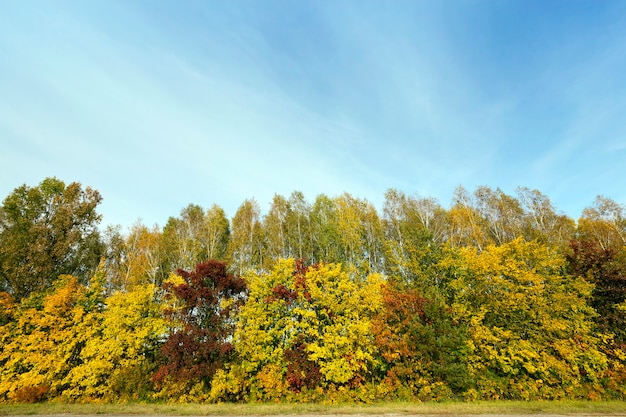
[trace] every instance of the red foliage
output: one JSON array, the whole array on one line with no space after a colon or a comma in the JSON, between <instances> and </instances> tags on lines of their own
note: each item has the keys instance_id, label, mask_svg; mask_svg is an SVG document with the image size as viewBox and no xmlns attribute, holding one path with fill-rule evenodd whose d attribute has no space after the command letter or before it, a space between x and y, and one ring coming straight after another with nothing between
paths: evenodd
<instances>
[{"instance_id":1,"label":"red foliage","mask_svg":"<svg viewBox=\"0 0 626 417\"><path fill-rule=\"evenodd\" d=\"M307 267L303 259L299 259L295 261L294 274L293 272L294 280L294 290L289 289L282 284L277 285L276 287L272 289L272 295L267 297L265 301L267 303L271 303L279 300L283 300L288 304L292 304L298 297L301 291L307 301L313 301L308 290L306 282L306 272L311 268L318 268L317 264Z\"/></svg>"},{"instance_id":2,"label":"red foliage","mask_svg":"<svg viewBox=\"0 0 626 417\"><path fill-rule=\"evenodd\" d=\"M414 333L413 329L418 326L431 324L432 319L427 316L425 308L428 302L418 291L406 288L401 290L392 284L383 286L383 300L385 307L383 311L374 321L374 330L376 342L384 359L389 362L405 357L411 357L414 351L416 341L412 340Z\"/></svg>"},{"instance_id":3,"label":"red foliage","mask_svg":"<svg viewBox=\"0 0 626 417\"><path fill-rule=\"evenodd\" d=\"M226 263L211 260L197 265L195 271L189 272L178 269L177 273L185 280L184 284L175 285L171 283L165 283L163 287L168 297L175 297L183 307L179 309L166 311L165 316L173 323L182 323L182 327L172 332L162 347L161 354L163 362L155 374L154 381L161 382L168 376L175 380L210 379L229 357L233 349L230 339L233 331L231 317L232 309L243 302L247 289L244 281L228 272ZM234 299L233 305L226 308L220 306L222 299Z\"/></svg>"},{"instance_id":4,"label":"red foliage","mask_svg":"<svg viewBox=\"0 0 626 417\"><path fill-rule=\"evenodd\" d=\"M571 252L566 256L570 273L580 276L591 281L595 286L592 296L591 304L599 314L596 321L604 331L614 333L618 342L622 344L626 343L626 313L616 309L615 305L624 302L626 298L626 255L613 248L603 249L595 242L590 240L574 240L570 242Z\"/></svg>"},{"instance_id":5,"label":"red foliage","mask_svg":"<svg viewBox=\"0 0 626 417\"><path fill-rule=\"evenodd\" d=\"M289 385L294 392L300 392L305 387L311 389L318 385L322 377L319 366L315 363L309 360L306 350L306 343L299 340L289 349L284 352L284 357L288 364L287 369L286 378Z\"/></svg>"},{"instance_id":6,"label":"red foliage","mask_svg":"<svg viewBox=\"0 0 626 417\"><path fill-rule=\"evenodd\" d=\"M311 302L312 300L311 296L308 290L306 282L306 274L309 269L316 269L320 267L317 263L307 267L303 259L299 259L295 261L294 274L294 279L296 291L303 291L303 295L307 301Z\"/></svg>"},{"instance_id":7,"label":"red foliage","mask_svg":"<svg viewBox=\"0 0 626 417\"><path fill-rule=\"evenodd\" d=\"M383 287L383 295L384 307L372 322L375 341L381 355L383 378L410 385L415 384L420 380L427 379L430 383L439 382L445 383L453 392L464 392L473 384L466 361L466 326L460 325L453 320L452 310L438 298L426 298L419 289L389 283Z\"/></svg>"},{"instance_id":8,"label":"red foliage","mask_svg":"<svg viewBox=\"0 0 626 417\"><path fill-rule=\"evenodd\" d=\"M274 302L278 300L282 300L289 304L297 299L298 294L297 291L286 288L284 285L280 284L272 289L272 296L267 297L266 303L270 303Z\"/></svg>"}]
</instances>

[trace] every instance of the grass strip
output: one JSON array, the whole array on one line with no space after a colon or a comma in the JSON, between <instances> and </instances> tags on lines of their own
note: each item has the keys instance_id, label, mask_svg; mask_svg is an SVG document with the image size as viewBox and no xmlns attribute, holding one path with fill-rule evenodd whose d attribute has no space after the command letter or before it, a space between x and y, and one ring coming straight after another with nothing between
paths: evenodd
<instances>
[{"instance_id":1,"label":"grass strip","mask_svg":"<svg viewBox=\"0 0 626 417\"><path fill-rule=\"evenodd\" d=\"M421 415L498 415L517 414L538 415L545 414L578 415L626 416L626 402L616 401L571 401L539 401L533 402L501 401L468 403L454 402L432 403L407 403L401 402L379 403L370 405L354 404L327 405L319 404L65 404L51 403L29 404L8 404L0 405L0 415L148 415L181 416L257 416L304 415L389 415L398 416Z\"/></svg>"}]
</instances>

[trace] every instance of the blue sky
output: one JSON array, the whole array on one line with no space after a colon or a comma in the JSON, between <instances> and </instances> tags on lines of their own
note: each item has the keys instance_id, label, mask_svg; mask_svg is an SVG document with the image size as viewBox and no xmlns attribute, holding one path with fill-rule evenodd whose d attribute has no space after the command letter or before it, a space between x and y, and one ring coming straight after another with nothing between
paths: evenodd
<instances>
[{"instance_id":1,"label":"blue sky","mask_svg":"<svg viewBox=\"0 0 626 417\"><path fill-rule=\"evenodd\" d=\"M161 224L191 202L207 208L216 202L231 216L245 199L255 198L266 213L273 195L300 190L311 203L320 192L332 196L346 192L382 207L384 192L389 188L437 199L448 208L454 188L460 184L470 191L483 184L513 194L517 185L535 188L550 197L556 208L575 218L600 194L626 204L626 1L471 1L467 0L361 1L313 1L1 0L0 5L0 197L25 183L33 186L49 176L99 189L104 199L99 209L106 224L132 225L139 217L146 225Z\"/></svg>"}]
</instances>

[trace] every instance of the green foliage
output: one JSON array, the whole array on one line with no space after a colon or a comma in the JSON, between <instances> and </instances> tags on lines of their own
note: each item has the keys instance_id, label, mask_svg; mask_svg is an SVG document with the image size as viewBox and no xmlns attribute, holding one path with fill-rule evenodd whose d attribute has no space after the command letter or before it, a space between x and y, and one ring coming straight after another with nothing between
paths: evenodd
<instances>
[{"instance_id":1,"label":"green foliage","mask_svg":"<svg viewBox=\"0 0 626 417\"><path fill-rule=\"evenodd\" d=\"M384 286L382 292L384 305L373 321L373 330L381 358L381 377L384 384L393 388L393 393L400 394L408 400L448 399L454 395L459 396L473 386L467 362L467 326L454 320L452 309L447 306L442 299L433 294L427 299L421 290L392 282Z\"/></svg>"},{"instance_id":2,"label":"green foliage","mask_svg":"<svg viewBox=\"0 0 626 417\"><path fill-rule=\"evenodd\" d=\"M226 260L228 251L228 245L230 237L230 224L223 209L215 203L205 214L203 225L201 230L200 239L204 253L204 260L211 259Z\"/></svg>"},{"instance_id":3,"label":"green foliage","mask_svg":"<svg viewBox=\"0 0 626 417\"><path fill-rule=\"evenodd\" d=\"M206 260L205 256L205 251L202 246L200 239L201 234L203 230L204 214L203 209L197 205L190 204L181 211L180 217L170 217L167 222L163 230L162 243L164 251L165 271L174 271L178 269L193 269L196 264Z\"/></svg>"},{"instance_id":4,"label":"green foliage","mask_svg":"<svg viewBox=\"0 0 626 417\"><path fill-rule=\"evenodd\" d=\"M459 186L448 210L435 200L388 190L381 216L369 202L346 193L334 198L321 194L310 205L299 191L286 198L276 194L266 217L254 199L243 202L230 222L219 205L206 210L191 203L162 228L135 224L123 235L118 227L107 229L105 252L97 230L99 193L51 178L34 187L21 186L5 199L0 211L0 402L110 402L141 401L194 402L372 402L382 400L439 401L450 399L505 399L626 398L626 299L624 281L626 258L626 209L608 198L599 197L577 222L557 212L548 198L537 191L519 187L515 196L483 186L471 193ZM96 271L99 255L106 256ZM232 273L244 273L244 281Z\"/></svg>"},{"instance_id":5,"label":"green foliage","mask_svg":"<svg viewBox=\"0 0 626 417\"><path fill-rule=\"evenodd\" d=\"M440 287L441 283L440 274L436 273L442 254L441 240L445 237L447 216L435 200L416 197L408 197L396 190L389 190L386 194L383 223L385 236L384 243L386 264L385 269L391 279L409 286L417 286L428 292L431 288Z\"/></svg>"},{"instance_id":6,"label":"green foliage","mask_svg":"<svg viewBox=\"0 0 626 417\"><path fill-rule=\"evenodd\" d=\"M0 210L0 290L8 291L18 300L27 297L32 292L48 290L59 275L70 274L85 279L97 267L103 249L97 227L101 217L96 212L96 207L101 201L100 194L89 187L85 189L78 183L65 184L56 178L47 178L36 187L21 186L6 197Z\"/></svg>"},{"instance_id":7,"label":"green foliage","mask_svg":"<svg viewBox=\"0 0 626 417\"><path fill-rule=\"evenodd\" d=\"M246 200L238 209L231 223L232 232L228 250L231 266L237 274L241 275L249 270L259 270L262 268L265 252L264 233L260 219L260 209L256 200Z\"/></svg>"},{"instance_id":8,"label":"green foliage","mask_svg":"<svg viewBox=\"0 0 626 417\"><path fill-rule=\"evenodd\" d=\"M319 194L316 198L312 206L310 213L310 222L312 231L311 236L311 262L339 262L341 258L339 252L339 237L336 214L335 208L331 198L323 194Z\"/></svg>"},{"instance_id":9,"label":"green foliage","mask_svg":"<svg viewBox=\"0 0 626 417\"><path fill-rule=\"evenodd\" d=\"M380 272L384 263L382 251L382 227L377 213L373 206L365 200L359 200L346 193L333 200L338 240L339 257L337 261L355 266L365 272Z\"/></svg>"}]
</instances>

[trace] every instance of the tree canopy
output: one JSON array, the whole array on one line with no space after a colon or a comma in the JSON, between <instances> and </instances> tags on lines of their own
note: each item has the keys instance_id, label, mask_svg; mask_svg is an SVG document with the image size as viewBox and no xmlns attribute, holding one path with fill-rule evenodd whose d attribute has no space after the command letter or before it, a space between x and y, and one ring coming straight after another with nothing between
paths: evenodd
<instances>
[{"instance_id":1,"label":"tree canopy","mask_svg":"<svg viewBox=\"0 0 626 417\"><path fill-rule=\"evenodd\" d=\"M344 401L482 399L626 399L626 208L607 197L598 197L577 221L563 214L539 191L519 187L514 195L483 186L471 192L459 186L448 208L435 199L388 189L381 212L369 202L346 193L333 197L322 194L309 203L299 191L286 196L275 195L265 215L254 198L244 201L231 219L216 203L208 209L190 203L164 225L150 228L138 222L125 231L111 226L100 236L97 206L102 199L97 191L50 177L35 187L21 186L5 198L0 213L0 403L46 401L306 401L333 402Z\"/></svg>"},{"instance_id":2,"label":"tree canopy","mask_svg":"<svg viewBox=\"0 0 626 417\"><path fill-rule=\"evenodd\" d=\"M36 187L22 186L16 189L4 199L0 212L0 287L18 299L26 298L31 292L44 290L51 287L55 280L62 274L74 275L84 280L95 270L103 253L103 247L98 228L101 217L95 209L102 199L99 192L88 187L84 190L81 184L75 182L68 185L55 178L47 178Z\"/></svg>"}]
</instances>

